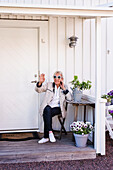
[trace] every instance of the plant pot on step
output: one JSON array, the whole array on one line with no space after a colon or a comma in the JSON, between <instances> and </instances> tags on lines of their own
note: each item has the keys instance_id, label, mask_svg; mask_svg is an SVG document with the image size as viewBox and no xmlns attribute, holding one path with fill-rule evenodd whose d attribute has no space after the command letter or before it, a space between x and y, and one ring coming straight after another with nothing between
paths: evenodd
<instances>
[{"instance_id":1,"label":"plant pot on step","mask_svg":"<svg viewBox=\"0 0 113 170\"><path fill-rule=\"evenodd\" d=\"M73 134L75 138L75 143L76 147L80 147L81 148L86 147L87 142L89 134L86 134L82 135L73 133Z\"/></svg>"}]
</instances>

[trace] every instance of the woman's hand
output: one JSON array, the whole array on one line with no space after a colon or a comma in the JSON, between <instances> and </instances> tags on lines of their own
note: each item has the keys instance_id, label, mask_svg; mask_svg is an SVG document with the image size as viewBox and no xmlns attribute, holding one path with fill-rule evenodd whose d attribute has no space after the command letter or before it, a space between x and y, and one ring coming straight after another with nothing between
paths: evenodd
<instances>
[{"instance_id":1,"label":"woman's hand","mask_svg":"<svg viewBox=\"0 0 113 170\"><path fill-rule=\"evenodd\" d=\"M66 90L66 87L65 89L64 84L62 80L60 82L60 87L64 90Z\"/></svg>"},{"instance_id":2,"label":"woman's hand","mask_svg":"<svg viewBox=\"0 0 113 170\"><path fill-rule=\"evenodd\" d=\"M41 73L43 74L39 75L40 80L39 81L39 85L41 85L45 80L45 74Z\"/></svg>"}]
</instances>

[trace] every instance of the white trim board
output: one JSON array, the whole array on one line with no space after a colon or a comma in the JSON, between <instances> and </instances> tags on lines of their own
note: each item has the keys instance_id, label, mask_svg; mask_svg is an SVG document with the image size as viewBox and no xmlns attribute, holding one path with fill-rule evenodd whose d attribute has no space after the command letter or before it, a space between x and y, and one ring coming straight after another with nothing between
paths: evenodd
<instances>
[{"instance_id":1,"label":"white trim board","mask_svg":"<svg viewBox=\"0 0 113 170\"><path fill-rule=\"evenodd\" d=\"M98 16L103 17L113 17L113 9L109 8L80 8L75 8L72 6L68 7L62 6L50 6L34 5L24 5L4 4L3 6L3 3L0 7L0 14L21 14L26 15L24 14L31 15L40 15L57 16L79 16L83 18L93 18Z\"/></svg>"}]
</instances>

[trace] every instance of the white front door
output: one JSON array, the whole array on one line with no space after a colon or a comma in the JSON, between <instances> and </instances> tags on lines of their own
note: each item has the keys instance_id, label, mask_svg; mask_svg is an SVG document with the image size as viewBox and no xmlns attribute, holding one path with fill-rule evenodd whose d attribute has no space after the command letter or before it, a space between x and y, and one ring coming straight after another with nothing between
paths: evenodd
<instances>
[{"instance_id":1,"label":"white front door","mask_svg":"<svg viewBox=\"0 0 113 170\"><path fill-rule=\"evenodd\" d=\"M38 79L33 76L36 74L38 75L38 41L39 29L37 28L28 28L24 27L20 28L11 27L9 28L0 28L0 131L25 130L29 130L38 129L38 96L34 89L36 84L32 84L30 81Z\"/></svg>"}]
</instances>

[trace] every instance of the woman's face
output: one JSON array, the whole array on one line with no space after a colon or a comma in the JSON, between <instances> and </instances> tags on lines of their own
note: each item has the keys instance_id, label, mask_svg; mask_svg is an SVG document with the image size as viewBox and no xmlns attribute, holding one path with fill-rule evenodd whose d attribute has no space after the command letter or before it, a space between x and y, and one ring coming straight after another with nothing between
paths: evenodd
<instances>
[{"instance_id":1,"label":"woman's face","mask_svg":"<svg viewBox=\"0 0 113 170\"><path fill-rule=\"evenodd\" d=\"M56 73L54 77L54 81L56 86L60 86L60 81L63 81L62 75L58 73Z\"/></svg>"}]
</instances>

